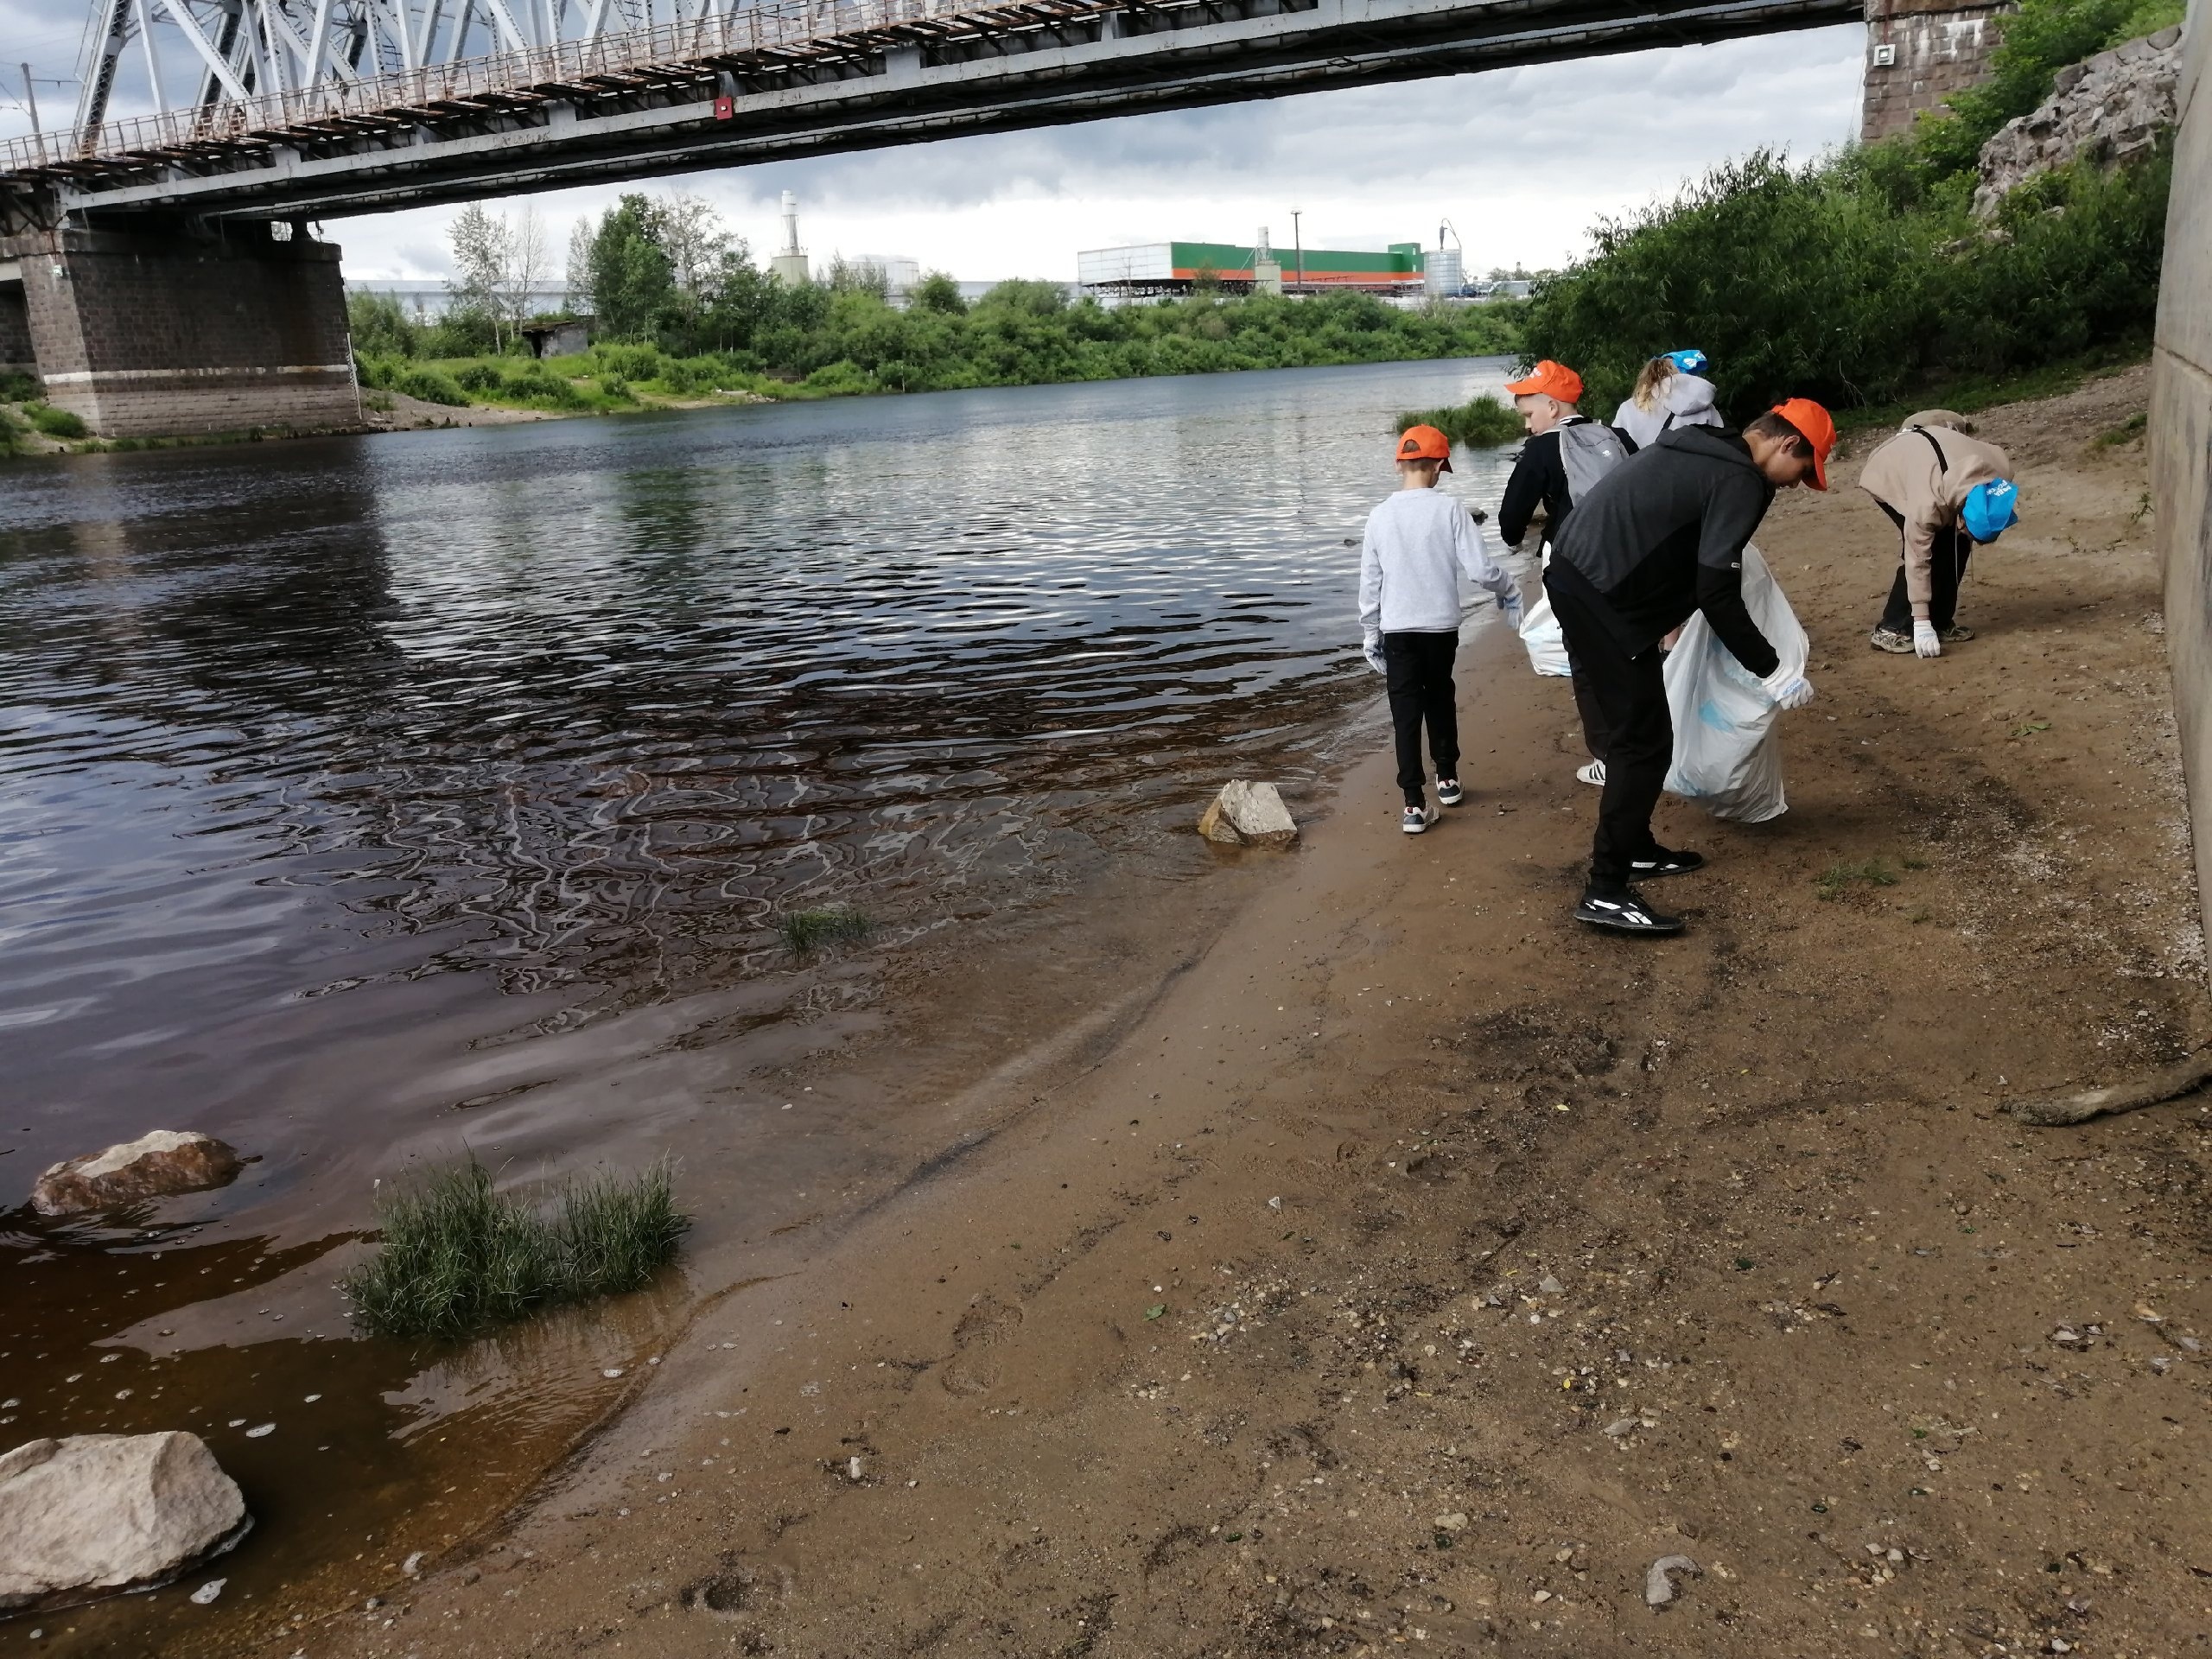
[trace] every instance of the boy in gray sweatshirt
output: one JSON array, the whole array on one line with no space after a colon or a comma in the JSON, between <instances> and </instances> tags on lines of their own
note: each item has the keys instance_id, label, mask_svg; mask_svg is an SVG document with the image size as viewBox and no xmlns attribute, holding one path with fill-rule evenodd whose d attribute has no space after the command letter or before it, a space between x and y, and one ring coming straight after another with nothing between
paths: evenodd
<instances>
[{"instance_id":1,"label":"boy in gray sweatshirt","mask_svg":"<svg viewBox=\"0 0 2212 1659\"><path fill-rule=\"evenodd\" d=\"M1431 824L1420 747L1425 724L1441 805L1457 805L1465 797L1459 783L1455 689L1452 676L1461 618L1460 575L1494 595L1511 626L1520 626L1522 601L1512 578L1490 557L1480 527L1460 502L1436 488L1441 474L1450 470L1450 441L1434 427L1419 425L1402 434L1396 454L1401 488L1370 513L1363 543L1359 607L1364 653L1370 664L1386 676L1403 809L1402 828L1408 835L1421 833Z\"/></svg>"}]
</instances>

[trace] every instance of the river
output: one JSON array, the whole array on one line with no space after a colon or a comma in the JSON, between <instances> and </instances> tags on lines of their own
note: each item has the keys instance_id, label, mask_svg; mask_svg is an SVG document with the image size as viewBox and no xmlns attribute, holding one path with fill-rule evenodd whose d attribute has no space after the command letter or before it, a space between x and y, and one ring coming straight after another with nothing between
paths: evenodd
<instances>
[{"instance_id":1,"label":"river","mask_svg":"<svg viewBox=\"0 0 2212 1659\"><path fill-rule=\"evenodd\" d=\"M1210 865L1189 824L1225 776L1315 779L1375 682L1358 660L1351 594L1361 518L1388 487L1393 416L1502 385L1502 361L1272 372L816 403L24 462L0 473L0 1192L19 1206L46 1164L160 1127L213 1132L258 1160L232 1188L86 1225L0 1214L2 1446L37 1434L194 1427L240 1478L265 1525L225 1566L264 1636L315 1599L283 1599L358 1538L394 1547L461 1463L512 1496L615 1389L539 1389L548 1368L600 1378L682 1297L454 1355L359 1339L330 1316L332 1258L370 1224L376 1183L467 1145L508 1171L554 1174L681 1149L707 1107L746 1149L714 1197L810 1214L871 1127L849 1112L830 1133L790 1109L786 1071L881 1016L867 960L1127 880L1199 881ZM188 1586L46 1620L48 1651L94 1651L131 1633L189 1644ZM830 968L793 958L779 922L831 905L869 918L870 938ZM1459 493L1494 506L1509 450L1463 459ZM504 1456L458 1451L469 1412L501 1426Z\"/></svg>"}]
</instances>

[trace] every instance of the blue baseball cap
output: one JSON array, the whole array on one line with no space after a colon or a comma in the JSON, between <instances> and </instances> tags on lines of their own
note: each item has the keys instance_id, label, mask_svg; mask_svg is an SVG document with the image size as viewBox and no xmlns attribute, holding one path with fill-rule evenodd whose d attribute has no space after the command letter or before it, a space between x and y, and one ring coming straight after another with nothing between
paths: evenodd
<instances>
[{"instance_id":1,"label":"blue baseball cap","mask_svg":"<svg viewBox=\"0 0 2212 1659\"><path fill-rule=\"evenodd\" d=\"M1992 543L2017 520L2017 487L2010 480L1999 479L1975 486L1968 493L1961 509L1961 519L1968 535L1978 543Z\"/></svg>"},{"instance_id":2,"label":"blue baseball cap","mask_svg":"<svg viewBox=\"0 0 2212 1659\"><path fill-rule=\"evenodd\" d=\"M1704 352L1692 348L1670 352L1664 354L1678 371L1686 374L1700 375L1710 366L1710 359Z\"/></svg>"}]
</instances>

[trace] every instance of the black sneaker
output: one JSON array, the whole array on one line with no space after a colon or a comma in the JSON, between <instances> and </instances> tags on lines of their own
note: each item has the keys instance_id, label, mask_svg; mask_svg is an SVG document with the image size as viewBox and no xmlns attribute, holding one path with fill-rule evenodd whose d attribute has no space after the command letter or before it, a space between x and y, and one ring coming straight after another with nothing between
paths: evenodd
<instances>
[{"instance_id":1,"label":"black sneaker","mask_svg":"<svg viewBox=\"0 0 2212 1659\"><path fill-rule=\"evenodd\" d=\"M1628 891L1608 894L1592 889L1587 890L1573 912L1575 919L1591 925L1626 933L1669 935L1681 932L1686 925L1681 918L1653 912L1638 896Z\"/></svg>"},{"instance_id":2,"label":"black sneaker","mask_svg":"<svg viewBox=\"0 0 2212 1659\"><path fill-rule=\"evenodd\" d=\"M1630 861L1630 880L1641 880L1693 872L1703 868L1706 862L1701 855L1694 851L1671 851L1662 849L1655 849L1652 857Z\"/></svg>"}]
</instances>

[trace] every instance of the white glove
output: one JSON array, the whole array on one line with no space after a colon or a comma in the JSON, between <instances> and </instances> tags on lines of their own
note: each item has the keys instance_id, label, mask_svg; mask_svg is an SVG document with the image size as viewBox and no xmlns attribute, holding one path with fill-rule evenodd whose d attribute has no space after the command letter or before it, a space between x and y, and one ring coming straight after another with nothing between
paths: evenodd
<instances>
[{"instance_id":1,"label":"white glove","mask_svg":"<svg viewBox=\"0 0 2212 1659\"><path fill-rule=\"evenodd\" d=\"M1497 604L1508 625L1517 633L1522 626L1523 605L1520 592L1516 586L1510 588L1506 593L1498 596Z\"/></svg>"},{"instance_id":2,"label":"white glove","mask_svg":"<svg viewBox=\"0 0 2212 1659\"><path fill-rule=\"evenodd\" d=\"M1382 636L1379 632L1369 631L1363 635L1363 655L1372 670L1378 674L1387 674L1387 663L1382 645Z\"/></svg>"},{"instance_id":3,"label":"white glove","mask_svg":"<svg viewBox=\"0 0 2212 1659\"><path fill-rule=\"evenodd\" d=\"M1923 658L1936 658L1942 654L1942 645L1940 638L1931 621L1924 619L1916 619L1913 625L1914 646L1916 655Z\"/></svg>"},{"instance_id":4,"label":"white glove","mask_svg":"<svg viewBox=\"0 0 2212 1659\"><path fill-rule=\"evenodd\" d=\"M1802 673L1784 667L1762 680L1762 686L1778 708L1786 710L1802 708L1814 700L1814 687Z\"/></svg>"}]
</instances>

